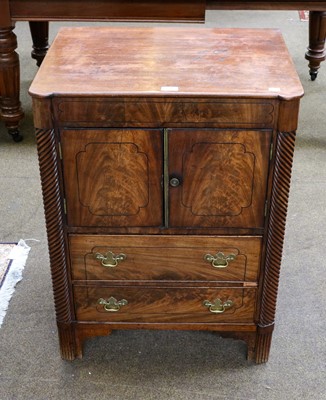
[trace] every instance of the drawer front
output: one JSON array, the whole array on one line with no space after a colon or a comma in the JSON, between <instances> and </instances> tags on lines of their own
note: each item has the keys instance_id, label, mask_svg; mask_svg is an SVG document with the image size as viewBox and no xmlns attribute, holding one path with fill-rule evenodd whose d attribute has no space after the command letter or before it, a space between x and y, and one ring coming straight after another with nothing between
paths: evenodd
<instances>
[{"instance_id":1,"label":"drawer front","mask_svg":"<svg viewBox=\"0 0 326 400\"><path fill-rule=\"evenodd\" d=\"M235 101L231 100L175 99L146 99L142 98L133 100L119 99L105 99L97 100L84 98L86 99L54 99L56 118L60 125L67 126L106 126L120 127L125 126L159 126L163 124L171 124L175 126L191 124L205 124L205 126L232 127L272 128L275 123L275 100L239 100Z\"/></svg>"},{"instance_id":2,"label":"drawer front","mask_svg":"<svg viewBox=\"0 0 326 400\"><path fill-rule=\"evenodd\" d=\"M94 287L74 286L75 311L77 319L85 321L112 322L175 322L252 323L254 317L256 293L256 289L232 288L160 288L138 287Z\"/></svg>"},{"instance_id":3,"label":"drawer front","mask_svg":"<svg viewBox=\"0 0 326 400\"><path fill-rule=\"evenodd\" d=\"M257 281L261 249L261 237L227 237L189 236L185 237L177 236L111 236L69 235L72 280L103 280L112 281L123 280L192 281Z\"/></svg>"}]
</instances>

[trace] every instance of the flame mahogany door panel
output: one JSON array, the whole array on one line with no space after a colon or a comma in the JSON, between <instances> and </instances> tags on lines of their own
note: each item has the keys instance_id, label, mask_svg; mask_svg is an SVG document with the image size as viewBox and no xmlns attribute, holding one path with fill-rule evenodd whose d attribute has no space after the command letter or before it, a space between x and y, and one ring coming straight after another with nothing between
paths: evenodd
<instances>
[{"instance_id":1,"label":"flame mahogany door panel","mask_svg":"<svg viewBox=\"0 0 326 400\"><path fill-rule=\"evenodd\" d=\"M223 130L201 129L174 129L169 132L169 175L172 180L174 176L179 180L180 184L174 187L170 185L169 194L169 223L171 227L221 227L246 228L263 227L266 192L272 131Z\"/></svg>"},{"instance_id":2,"label":"flame mahogany door panel","mask_svg":"<svg viewBox=\"0 0 326 400\"><path fill-rule=\"evenodd\" d=\"M162 167L162 131L150 129L145 130L135 129L69 129L61 131L61 141L63 161L64 182L67 207L68 226L160 226L162 222L162 189L161 185Z\"/></svg>"},{"instance_id":3,"label":"flame mahogany door panel","mask_svg":"<svg viewBox=\"0 0 326 400\"><path fill-rule=\"evenodd\" d=\"M170 186L168 196L165 200L169 202L169 213L168 224L172 227L212 227L255 228L263 227L267 178L272 131L235 131L196 129L173 129L168 132L168 154L163 155L162 130L103 129L99 130L70 130L63 130L61 135L67 207L68 224L72 226L161 226L163 222L163 205L162 170L163 156L167 164L170 178L177 178L180 184L176 187Z\"/></svg>"}]
</instances>

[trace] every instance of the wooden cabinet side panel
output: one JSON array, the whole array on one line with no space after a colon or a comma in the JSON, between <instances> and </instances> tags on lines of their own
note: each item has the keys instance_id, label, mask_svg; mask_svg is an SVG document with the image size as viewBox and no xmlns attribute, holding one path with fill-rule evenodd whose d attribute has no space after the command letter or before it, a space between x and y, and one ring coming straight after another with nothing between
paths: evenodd
<instances>
[{"instance_id":1,"label":"wooden cabinet side panel","mask_svg":"<svg viewBox=\"0 0 326 400\"><path fill-rule=\"evenodd\" d=\"M298 121L299 107L300 103L299 98L291 101L280 101L279 114L278 118L277 127L278 131L283 132L293 132L297 130Z\"/></svg>"},{"instance_id":2,"label":"wooden cabinet side panel","mask_svg":"<svg viewBox=\"0 0 326 400\"><path fill-rule=\"evenodd\" d=\"M50 98L38 98L34 97L32 100L33 104L33 114L34 126L37 127L41 127L44 129L52 129L53 127L53 122L52 117L53 119L52 106L52 102Z\"/></svg>"}]
</instances>

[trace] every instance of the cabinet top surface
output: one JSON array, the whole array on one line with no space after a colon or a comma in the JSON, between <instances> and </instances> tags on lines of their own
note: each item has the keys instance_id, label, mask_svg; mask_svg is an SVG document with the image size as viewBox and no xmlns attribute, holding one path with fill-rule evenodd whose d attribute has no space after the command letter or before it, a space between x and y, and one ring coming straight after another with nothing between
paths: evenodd
<instances>
[{"instance_id":1,"label":"cabinet top surface","mask_svg":"<svg viewBox=\"0 0 326 400\"><path fill-rule=\"evenodd\" d=\"M62 96L162 96L196 96L273 98L291 99L303 96L303 89L290 56L279 31L271 29L210 29L202 27L152 27L148 28L128 27L80 27L76 28L61 28L41 66L30 88L30 94L35 97Z\"/></svg>"}]
</instances>

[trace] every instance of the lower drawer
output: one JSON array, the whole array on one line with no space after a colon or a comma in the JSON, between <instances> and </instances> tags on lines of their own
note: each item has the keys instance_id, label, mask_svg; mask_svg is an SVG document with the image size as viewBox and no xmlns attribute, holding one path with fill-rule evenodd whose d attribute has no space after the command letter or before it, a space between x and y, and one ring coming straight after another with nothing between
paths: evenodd
<instances>
[{"instance_id":1,"label":"lower drawer","mask_svg":"<svg viewBox=\"0 0 326 400\"><path fill-rule=\"evenodd\" d=\"M74 286L74 295L76 318L80 321L115 322L194 322L229 323L253 323L257 290L253 288L204 288L198 287L176 288L132 287L107 287Z\"/></svg>"},{"instance_id":2,"label":"lower drawer","mask_svg":"<svg viewBox=\"0 0 326 400\"><path fill-rule=\"evenodd\" d=\"M72 280L100 280L115 281L119 280L194 281L257 281L261 250L261 237L208 236L131 236L70 235L69 239ZM119 258L114 260L114 256Z\"/></svg>"}]
</instances>

